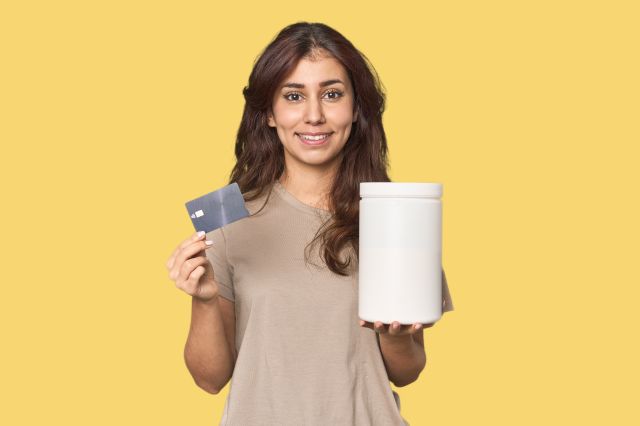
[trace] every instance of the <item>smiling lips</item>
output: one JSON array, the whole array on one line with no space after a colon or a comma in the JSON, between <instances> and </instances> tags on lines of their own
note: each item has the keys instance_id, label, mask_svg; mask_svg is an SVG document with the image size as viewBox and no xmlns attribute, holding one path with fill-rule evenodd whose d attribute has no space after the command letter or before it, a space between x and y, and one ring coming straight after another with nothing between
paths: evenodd
<instances>
[{"instance_id":1,"label":"smiling lips","mask_svg":"<svg viewBox=\"0 0 640 426\"><path fill-rule=\"evenodd\" d=\"M308 145L319 145L325 142L328 138L333 132L327 133L296 133L302 142Z\"/></svg>"}]
</instances>

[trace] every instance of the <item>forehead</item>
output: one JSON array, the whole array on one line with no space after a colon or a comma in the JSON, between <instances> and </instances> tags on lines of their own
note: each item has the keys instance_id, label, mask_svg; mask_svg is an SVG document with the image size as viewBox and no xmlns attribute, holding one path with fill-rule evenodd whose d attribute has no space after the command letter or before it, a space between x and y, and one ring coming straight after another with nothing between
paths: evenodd
<instances>
[{"instance_id":1,"label":"forehead","mask_svg":"<svg viewBox=\"0 0 640 426\"><path fill-rule=\"evenodd\" d=\"M346 86L350 85L348 75L346 69L338 60L331 56L321 56L313 59L303 58L298 62L290 74L284 78L279 87L282 87L288 83L299 83L311 88L319 87L320 83L327 80L338 79L342 80Z\"/></svg>"}]
</instances>

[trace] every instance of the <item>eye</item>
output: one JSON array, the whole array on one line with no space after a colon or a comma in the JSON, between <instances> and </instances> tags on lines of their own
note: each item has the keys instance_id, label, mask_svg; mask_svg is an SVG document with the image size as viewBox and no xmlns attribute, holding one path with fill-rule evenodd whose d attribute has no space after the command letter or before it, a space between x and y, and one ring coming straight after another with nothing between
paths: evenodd
<instances>
[{"instance_id":1,"label":"eye","mask_svg":"<svg viewBox=\"0 0 640 426\"><path fill-rule=\"evenodd\" d=\"M334 100L336 100L343 96L343 92L342 92L338 90L334 89L325 93L328 94L326 95L337 95L332 97L330 96L329 97L329 99Z\"/></svg>"},{"instance_id":2,"label":"eye","mask_svg":"<svg viewBox=\"0 0 640 426\"><path fill-rule=\"evenodd\" d=\"M300 99L291 99L290 96L296 96L300 97L301 95L300 93L296 92L290 92L286 94L283 97L288 100L293 101L297 101Z\"/></svg>"},{"instance_id":3,"label":"eye","mask_svg":"<svg viewBox=\"0 0 640 426\"><path fill-rule=\"evenodd\" d=\"M343 92L337 89L333 89L326 92L325 93L328 99L333 101L338 99L343 96ZM301 100L301 93L297 92L290 92L282 96L286 99L293 102L297 102Z\"/></svg>"}]
</instances>

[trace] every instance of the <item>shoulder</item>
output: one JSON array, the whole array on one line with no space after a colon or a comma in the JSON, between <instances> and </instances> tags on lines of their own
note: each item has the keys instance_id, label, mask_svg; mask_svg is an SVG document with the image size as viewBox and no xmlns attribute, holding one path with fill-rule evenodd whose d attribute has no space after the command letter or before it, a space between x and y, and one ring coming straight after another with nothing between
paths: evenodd
<instances>
[{"instance_id":1,"label":"shoulder","mask_svg":"<svg viewBox=\"0 0 640 426\"><path fill-rule=\"evenodd\" d=\"M271 202L266 199L275 197L272 193L269 197L269 188L267 187L262 193L258 194L254 192L243 192L244 202L244 206L250 215L229 223L221 227L221 231L228 243L231 243L244 240L256 232L256 230L266 225L265 219L269 216L268 213L271 209L270 206Z\"/></svg>"},{"instance_id":2,"label":"shoulder","mask_svg":"<svg viewBox=\"0 0 640 426\"><path fill-rule=\"evenodd\" d=\"M272 204L271 202L275 196L275 191L273 191L273 185L265 186L261 191L257 190L246 191L242 193L245 201L245 206L249 212L251 216L258 214L262 210L266 209L268 204Z\"/></svg>"}]
</instances>

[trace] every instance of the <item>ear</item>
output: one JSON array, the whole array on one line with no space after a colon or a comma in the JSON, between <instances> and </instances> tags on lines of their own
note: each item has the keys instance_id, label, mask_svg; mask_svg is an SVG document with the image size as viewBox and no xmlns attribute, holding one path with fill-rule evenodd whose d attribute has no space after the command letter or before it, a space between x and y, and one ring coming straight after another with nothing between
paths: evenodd
<instances>
[{"instance_id":1,"label":"ear","mask_svg":"<svg viewBox=\"0 0 640 426\"><path fill-rule=\"evenodd\" d=\"M355 123L357 121L358 115L358 109L357 106L353 114L353 118L352 123Z\"/></svg>"},{"instance_id":2,"label":"ear","mask_svg":"<svg viewBox=\"0 0 640 426\"><path fill-rule=\"evenodd\" d=\"M276 124L272 113L270 109L267 114L268 114L268 125L271 127L276 127Z\"/></svg>"}]
</instances>

